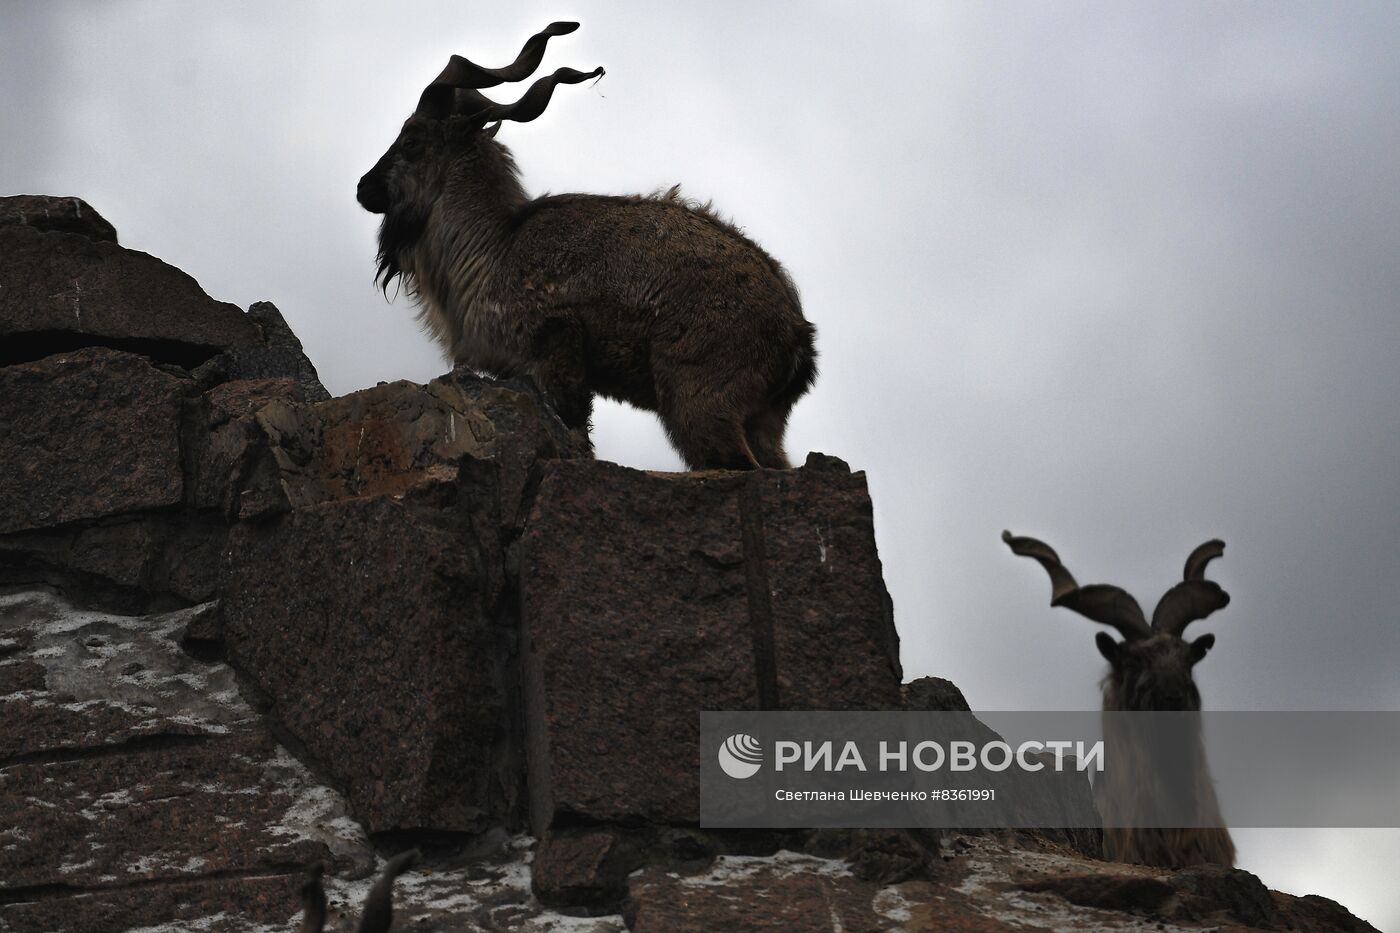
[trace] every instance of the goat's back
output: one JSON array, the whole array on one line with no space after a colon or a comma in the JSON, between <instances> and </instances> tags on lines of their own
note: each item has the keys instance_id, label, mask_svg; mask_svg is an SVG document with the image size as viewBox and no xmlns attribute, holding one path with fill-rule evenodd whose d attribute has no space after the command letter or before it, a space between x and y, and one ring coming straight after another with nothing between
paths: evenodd
<instances>
[{"instance_id":1,"label":"goat's back","mask_svg":"<svg viewBox=\"0 0 1400 933\"><path fill-rule=\"evenodd\" d=\"M785 332L805 323L795 288L781 266L759 246L704 205L680 199L674 192L649 197L566 194L542 197L524 205L514 219L506 263L516 281L502 283L503 288L568 295L568 300L645 309L664 319L667 315L704 313L719 318L713 323L733 325L740 319L766 323Z\"/></svg>"}]
</instances>

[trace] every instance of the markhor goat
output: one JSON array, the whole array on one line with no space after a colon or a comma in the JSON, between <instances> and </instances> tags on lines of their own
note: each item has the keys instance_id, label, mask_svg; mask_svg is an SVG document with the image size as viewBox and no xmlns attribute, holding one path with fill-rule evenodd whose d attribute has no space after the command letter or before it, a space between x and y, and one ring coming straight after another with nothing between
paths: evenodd
<instances>
[{"instance_id":1,"label":"markhor goat","mask_svg":"<svg viewBox=\"0 0 1400 933\"><path fill-rule=\"evenodd\" d=\"M1155 606L1150 628L1137 601L1120 587L1102 584L1079 586L1051 547L1036 539L1002 534L1013 553L1035 559L1048 571L1052 584L1052 606L1064 606L1096 622L1116 628L1125 640L1118 642L1105 632L1096 634L1097 647L1112 667L1102 684L1104 713L1182 711L1183 717L1166 717L1146 728L1121 716L1104 715L1104 734L1108 762L1094 793L1105 824L1105 853L1110 859L1174 868L1203 864L1233 866L1235 849L1220 814L1200 732L1201 699L1191 671L1215 643L1210 633L1188 642L1181 637L1186 626L1228 605L1230 596L1216 583L1203 577L1208 562L1224 553L1224 542L1214 539L1196 548L1186 561L1183 581L1170 589ZM1170 794L1173 812L1184 813L1188 826L1162 827L1146 825ZM1149 728L1153 730L1151 742L1144 738Z\"/></svg>"},{"instance_id":2,"label":"markhor goat","mask_svg":"<svg viewBox=\"0 0 1400 933\"><path fill-rule=\"evenodd\" d=\"M457 363L497 376L529 375L549 398L567 426L586 435L595 392L658 413L674 445L691 468L788 468L783 438L790 409L816 379L815 328L805 320L790 277L772 257L705 206L681 199L676 189L651 197L572 194L527 198L508 150L493 139L502 121L529 122L542 114L556 87L603 75L602 67L585 74L566 67L538 80L513 104L494 103L479 90L526 78L540 65L549 38L573 32L578 23L555 23L529 39L513 64L490 70L457 55L425 90L394 144L358 184L358 200L366 210L384 215L379 234L379 279L385 287L398 275L421 306L420 318Z\"/></svg>"}]
</instances>

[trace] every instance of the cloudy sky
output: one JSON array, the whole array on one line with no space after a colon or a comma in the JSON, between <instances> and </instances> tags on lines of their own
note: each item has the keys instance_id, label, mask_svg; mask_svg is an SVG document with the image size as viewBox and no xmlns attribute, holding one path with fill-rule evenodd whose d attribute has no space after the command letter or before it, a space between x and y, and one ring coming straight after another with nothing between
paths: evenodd
<instances>
[{"instance_id":1,"label":"cloudy sky","mask_svg":"<svg viewBox=\"0 0 1400 933\"><path fill-rule=\"evenodd\" d=\"M867 473L908 676L947 675L982 709L1095 708L1101 667L1090 622L1049 606L1041 571L1004 550L1002 528L1048 539L1081 580L1120 583L1151 606L1196 543L1219 535L1230 547L1212 570L1235 600L1206 626L1220 642L1198 671L1207 707L1219 709L1400 709L1400 429L1400 6L1392 3L620 3L325 3L188 4L172 2L4 4L0 32L0 184L7 192L84 196L116 225L124 242L192 273L212 296L244 305L267 298L283 309L334 394L400 378L426 381L446 368L402 298L390 305L372 286L375 220L355 205L354 183L390 143L421 89L454 52L502 65L528 35L555 19L581 19L583 30L553 43L544 66L607 67L602 82L561 89L543 119L502 129L531 191L647 192L677 182L733 218L791 270L818 331L823 376L794 412L789 450L836 453ZM1241 862L1275 888L1333 896L1384 929L1400 929L1400 831L1241 831ZM594 431L599 456L641 468L680 468L653 416L603 404Z\"/></svg>"}]
</instances>

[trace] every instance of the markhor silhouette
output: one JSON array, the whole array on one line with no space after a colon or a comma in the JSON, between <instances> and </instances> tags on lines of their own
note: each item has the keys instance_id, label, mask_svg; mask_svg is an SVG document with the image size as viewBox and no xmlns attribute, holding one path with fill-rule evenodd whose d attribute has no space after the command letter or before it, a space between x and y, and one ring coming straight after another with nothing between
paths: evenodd
<instances>
[{"instance_id":1,"label":"markhor silhouette","mask_svg":"<svg viewBox=\"0 0 1400 933\"><path fill-rule=\"evenodd\" d=\"M1170 589L1156 605L1150 628L1136 599L1119 587L1101 584L1079 586L1051 547L1033 538L1012 536L1008 530L1002 537L1014 553L1035 559L1048 571L1052 584L1052 606L1064 606L1092 620L1116 628L1125 640L1119 643L1102 631L1096 637L1097 646L1112 667L1102 683L1104 712L1200 712L1202 702L1191 671L1215 643L1210 633L1188 642L1181 637L1186 626L1228 605L1230 596L1215 582L1203 578L1207 563L1223 554L1224 542L1212 539L1196 548L1187 559L1183 581ZM1104 819L1104 852L1110 859L1175 868L1204 864L1233 865L1235 853L1230 835L1222 822L1197 720L1167 745L1143 742L1118 721L1105 717L1105 739L1109 763L1095 785L1095 798ZM1160 799L1159 786L1170 786L1175 794L1189 789L1196 827L1145 827L1137 816Z\"/></svg>"},{"instance_id":2,"label":"markhor silhouette","mask_svg":"<svg viewBox=\"0 0 1400 933\"><path fill-rule=\"evenodd\" d=\"M585 435L595 393L658 413L675 447L691 468L790 468L783 441L789 411L816 379L815 331L801 311L797 290L779 263L710 209L670 191L646 197L567 194L529 199L508 150L493 138L503 121L528 122L542 114L556 86L603 75L603 68L584 73L566 67L536 81L515 104L489 101L479 89L524 79L540 65L548 38L575 31L577 23L555 23L529 40L513 64L489 70L456 55L425 91L396 141L358 184L358 200L367 210L384 215L379 235L379 277L385 286L398 275L421 306L420 318L455 362L495 376L529 375L549 397L566 426Z\"/></svg>"}]
</instances>

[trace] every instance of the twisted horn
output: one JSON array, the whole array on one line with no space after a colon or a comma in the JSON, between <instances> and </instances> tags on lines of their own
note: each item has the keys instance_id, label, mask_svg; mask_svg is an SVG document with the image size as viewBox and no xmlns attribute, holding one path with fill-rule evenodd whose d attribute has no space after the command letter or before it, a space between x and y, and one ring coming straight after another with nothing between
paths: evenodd
<instances>
[{"instance_id":1,"label":"twisted horn","mask_svg":"<svg viewBox=\"0 0 1400 933\"><path fill-rule=\"evenodd\" d=\"M1185 564L1183 582L1177 584L1165 593L1154 610L1152 620L1152 631L1180 636L1189 623L1203 619L1229 604L1230 596L1215 582L1204 578L1206 567L1210 561L1223 555L1225 546L1223 540L1213 539L1202 544L1192 551Z\"/></svg>"},{"instance_id":2,"label":"twisted horn","mask_svg":"<svg viewBox=\"0 0 1400 933\"><path fill-rule=\"evenodd\" d=\"M520 81L530 76L539 66L550 38L571 33L580 27L577 22L555 22L529 38L511 65L493 69L480 66L460 55L453 55L439 76L424 89L415 114L439 119L454 114L471 115L497 105L483 95L476 93L476 89L494 87L503 83Z\"/></svg>"},{"instance_id":3,"label":"twisted horn","mask_svg":"<svg viewBox=\"0 0 1400 933\"><path fill-rule=\"evenodd\" d=\"M1104 584L1097 584L1081 587L1062 564L1058 555L1050 546L1034 538L1013 536L1009 531L1003 531L1002 539L1016 555L1035 559L1049 574L1052 585L1052 607L1063 606L1096 622L1114 627L1127 640L1143 639L1151 635L1139 604L1130 594L1118 587Z\"/></svg>"},{"instance_id":4,"label":"twisted horn","mask_svg":"<svg viewBox=\"0 0 1400 933\"><path fill-rule=\"evenodd\" d=\"M1225 544L1221 539L1213 539L1200 545L1191 552L1184 567L1183 580L1203 580L1207 564L1212 560L1223 556Z\"/></svg>"},{"instance_id":5,"label":"twisted horn","mask_svg":"<svg viewBox=\"0 0 1400 933\"><path fill-rule=\"evenodd\" d=\"M524 95L512 105L494 104L485 114L485 122L508 120L521 123L532 121L542 113L548 104L555 89L560 84L576 84L606 74L601 66L587 73L564 67L534 82Z\"/></svg>"}]
</instances>

